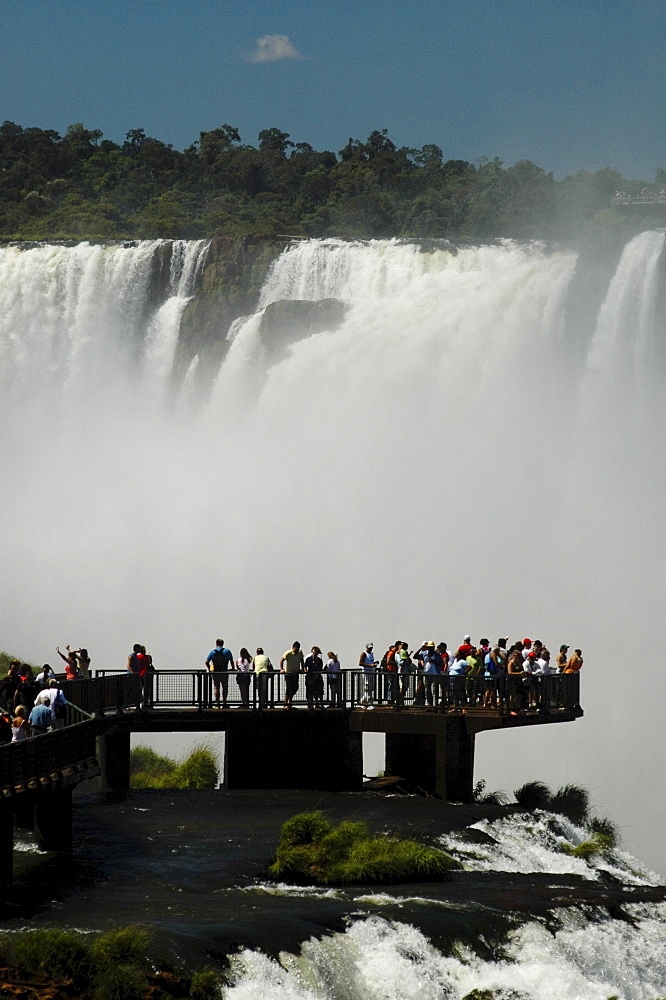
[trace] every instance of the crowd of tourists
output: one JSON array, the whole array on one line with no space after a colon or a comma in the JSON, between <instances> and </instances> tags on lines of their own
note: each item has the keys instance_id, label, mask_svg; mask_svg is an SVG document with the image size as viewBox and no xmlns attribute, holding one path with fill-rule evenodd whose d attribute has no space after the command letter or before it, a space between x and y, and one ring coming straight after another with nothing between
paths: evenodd
<instances>
[{"instance_id":1,"label":"crowd of tourists","mask_svg":"<svg viewBox=\"0 0 666 1000\"><path fill-rule=\"evenodd\" d=\"M371 709L377 690L376 672L383 671L383 700L392 703L404 702L406 695L411 693L414 704L435 707L443 703L455 709L464 710L467 705L497 706L500 698L506 693L512 714L518 714L530 708L544 707L539 679L551 675L579 673L583 663L582 651L578 649L569 657L569 645L562 644L554 661L542 640L526 638L509 645L509 636L500 637L493 646L486 637L473 644L471 635L465 635L457 649L450 651L446 642L424 641L416 651L410 652L408 643L399 639L394 642L378 662L375 657L373 643L368 643L359 658L359 667L364 673L365 681L361 705ZM511 679L508 685L501 684L505 678Z\"/></svg>"},{"instance_id":2,"label":"crowd of tourists","mask_svg":"<svg viewBox=\"0 0 666 1000\"><path fill-rule=\"evenodd\" d=\"M544 677L579 673L584 662L580 648L569 655L569 645L563 644L554 658L541 640L525 638L510 645L508 636L501 637L493 645L484 637L474 644L468 634L454 651L444 642L425 641L411 652L407 641L397 640L377 659L373 643L368 642L351 669L358 672L353 689L344 683L339 657L330 649L324 658L321 648L314 644L306 656L297 640L286 650L275 667L261 646L253 654L244 646L236 658L221 638L204 660L211 677L213 707L229 708L229 686L233 679L240 696L240 708L250 708L252 684L258 709L267 708L274 691L273 675L285 675L280 687L284 710L292 710L304 675L305 698L308 709L340 708L351 699L354 704L371 711L378 703L400 707L406 703L427 708L446 707L454 711L466 711L469 706L496 708L502 703L515 715L531 710L546 710L556 688L542 683ZM31 666L13 660L6 675L0 682L0 743L18 742L64 726L67 699L52 667L47 663L35 675ZM66 654L55 648L65 664L65 681L90 677L90 659L86 649L73 650L66 646ZM144 677L155 670L152 657L141 644L135 644L127 662L127 672Z\"/></svg>"},{"instance_id":3,"label":"crowd of tourists","mask_svg":"<svg viewBox=\"0 0 666 1000\"><path fill-rule=\"evenodd\" d=\"M563 644L554 660L542 640L526 638L509 645L509 636L501 637L493 645L484 637L474 644L469 634L454 651L444 642L425 641L416 650L410 651L408 641L396 640L378 660L372 643L367 643L353 669L362 671L362 684L357 701L364 708L372 708L375 702L403 705L407 697L415 705L435 707L444 702L463 709L467 704L495 707L501 694L500 682L505 678L514 678L508 690L513 714L538 706L540 688L538 677L579 673L583 663L582 651L578 648L569 656L569 645ZM212 675L214 706L228 707L229 683L234 673L241 697L241 707L250 708L250 681L255 675L260 709L265 707L269 675L278 672L284 674L284 710L291 709L300 684L300 676L305 674L305 695L309 709L325 709L324 680L328 707L342 707L341 665L336 653L330 650L324 660L321 648L315 645L306 657L298 640L283 654L276 669L260 646L254 655L243 647L237 659L219 638L204 663Z\"/></svg>"},{"instance_id":4,"label":"crowd of tourists","mask_svg":"<svg viewBox=\"0 0 666 1000\"><path fill-rule=\"evenodd\" d=\"M44 734L50 730L64 727L67 701L59 681L50 665L46 663L35 675L31 666L17 661L11 661L7 674L0 683L0 744L23 742L27 738Z\"/></svg>"}]
</instances>

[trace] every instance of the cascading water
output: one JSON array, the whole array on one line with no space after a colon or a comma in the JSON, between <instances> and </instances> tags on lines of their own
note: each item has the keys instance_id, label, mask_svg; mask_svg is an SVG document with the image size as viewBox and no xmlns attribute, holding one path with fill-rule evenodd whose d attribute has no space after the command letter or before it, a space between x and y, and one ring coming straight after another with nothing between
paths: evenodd
<instances>
[{"instance_id":1,"label":"cascading water","mask_svg":"<svg viewBox=\"0 0 666 1000\"><path fill-rule=\"evenodd\" d=\"M663 609L664 381L658 366L664 327L657 296L664 233L645 233L628 245L599 312L596 334L577 329L566 308L576 254L514 243L428 250L395 241L303 241L279 256L261 292L259 313L238 325L211 395L199 395L196 357L178 393L170 377L180 320L206 252L205 242L173 244L161 299L150 296L162 240L127 246L41 246L0 249L0 437L5 481L3 563L11 568L2 607L3 643L41 662L53 658L55 643L82 643L98 667L122 667L132 641L147 642L159 667L197 665L220 629L233 647L263 645L275 658L296 638L338 651L344 666L353 666L368 638L380 647L396 637L459 641L463 634L537 634L555 649L561 641L584 648L584 720L574 726L485 735L477 743L477 769L496 787L539 777L551 784L580 780L619 819L638 853L662 865L658 847L641 832L666 823L660 798L645 799L642 777L663 765L658 660L644 651ZM260 313L278 299L314 299L341 299L347 310L339 327L301 339L267 369ZM641 698L626 697L628 669L640 682ZM585 339L577 353L566 346Z\"/></svg>"}]
</instances>

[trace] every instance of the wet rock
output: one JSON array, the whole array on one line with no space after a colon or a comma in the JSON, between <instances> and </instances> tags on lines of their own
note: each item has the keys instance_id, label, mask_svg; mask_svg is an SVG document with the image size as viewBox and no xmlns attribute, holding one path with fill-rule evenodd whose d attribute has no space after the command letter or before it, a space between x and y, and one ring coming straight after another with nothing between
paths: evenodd
<instances>
[{"instance_id":1,"label":"wet rock","mask_svg":"<svg viewBox=\"0 0 666 1000\"><path fill-rule=\"evenodd\" d=\"M336 330L343 321L346 309L345 304L339 300L330 298L316 301L302 300L279 300L267 306L262 317L260 327L260 335L268 356L269 363L273 364L286 355L290 345L318 333Z\"/></svg>"},{"instance_id":2,"label":"wet rock","mask_svg":"<svg viewBox=\"0 0 666 1000\"><path fill-rule=\"evenodd\" d=\"M473 844L493 845L498 844L498 840L485 832L475 828L469 828L460 832L459 837L462 841Z\"/></svg>"}]
</instances>

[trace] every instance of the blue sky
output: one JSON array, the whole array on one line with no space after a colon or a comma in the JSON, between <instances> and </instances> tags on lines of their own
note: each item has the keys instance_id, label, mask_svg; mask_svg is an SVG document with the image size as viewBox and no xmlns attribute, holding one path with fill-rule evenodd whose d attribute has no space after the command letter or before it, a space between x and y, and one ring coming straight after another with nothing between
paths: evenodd
<instances>
[{"instance_id":1,"label":"blue sky","mask_svg":"<svg viewBox=\"0 0 666 1000\"><path fill-rule=\"evenodd\" d=\"M499 157L507 164L527 157L560 177L577 169L613 166L631 177L652 180L656 166L666 168L666 0L309 0L0 0L0 119L62 131L78 120L118 142L134 127L182 149L203 131L225 123L238 127L243 141L255 145L261 128L277 127L318 148L340 149L350 137L365 139L371 130L386 128L396 145L440 144L447 158Z\"/></svg>"}]
</instances>

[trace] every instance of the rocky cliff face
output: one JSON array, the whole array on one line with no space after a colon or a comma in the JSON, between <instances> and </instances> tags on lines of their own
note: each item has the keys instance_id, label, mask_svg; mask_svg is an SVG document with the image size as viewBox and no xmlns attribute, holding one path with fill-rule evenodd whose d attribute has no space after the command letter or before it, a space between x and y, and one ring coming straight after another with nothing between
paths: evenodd
<instances>
[{"instance_id":1,"label":"rocky cliff face","mask_svg":"<svg viewBox=\"0 0 666 1000\"><path fill-rule=\"evenodd\" d=\"M216 372L228 347L226 336L233 321L239 317L253 313L256 309L260 290L271 264L288 243L288 239L217 237L212 241L200 286L184 312L174 364L174 377L179 381L195 354L199 354L201 372Z\"/></svg>"}]
</instances>

